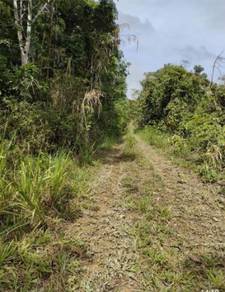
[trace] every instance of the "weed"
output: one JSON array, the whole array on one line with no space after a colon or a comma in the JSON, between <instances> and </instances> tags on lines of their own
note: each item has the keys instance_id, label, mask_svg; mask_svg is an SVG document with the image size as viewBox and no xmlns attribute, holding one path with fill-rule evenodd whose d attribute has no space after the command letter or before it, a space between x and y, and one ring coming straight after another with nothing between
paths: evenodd
<instances>
[{"instance_id":1,"label":"weed","mask_svg":"<svg viewBox=\"0 0 225 292\"><path fill-rule=\"evenodd\" d=\"M0 242L0 287L6 291L14 291L21 290L25 291L40 290L42 286L47 291L54 291L59 288L61 291L65 290L67 279L73 275L78 281L76 274L75 267L79 266L79 259L86 256L86 246L77 240L67 240L60 230L61 226L59 223L62 219L73 220L81 216L83 205L88 203L89 182L97 167L79 167L77 162L72 160L71 156L64 152L60 152L54 155L40 154L36 156L26 155L18 156L14 164L10 163L9 156L10 152L8 144L0 143L0 233L2 238Z\"/></svg>"},{"instance_id":2,"label":"weed","mask_svg":"<svg viewBox=\"0 0 225 292\"><path fill-rule=\"evenodd\" d=\"M219 270L211 269L213 270L209 270L207 273L208 280L210 281L211 285L212 288L219 289L225 289L225 283L224 281L225 277L225 273L223 271Z\"/></svg>"},{"instance_id":3,"label":"weed","mask_svg":"<svg viewBox=\"0 0 225 292\"><path fill-rule=\"evenodd\" d=\"M136 207L138 211L145 214L146 213L151 211L152 209L152 200L150 196L148 195L146 196L140 197L137 201L137 205Z\"/></svg>"},{"instance_id":4,"label":"weed","mask_svg":"<svg viewBox=\"0 0 225 292\"><path fill-rule=\"evenodd\" d=\"M173 162L180 164L184 167L188 167L191 168L199 174L202 178L204 182L208 182L212 183L218 181L221 176L221 170L223 159L221 150L218 146L214 145L208 147L206 152L201 151L201 149L194 149L190 142L179 135L172 135L168 133L162 131L155 127L151 126L143 128L143 130L139 130L138 133L146 142L162 150L172 158L175 158Z\"/></svg>"},{"instance_id":5,"label":"weed","mask_svg":"<svg viewBox=\"0 0 225 292\"><path fill-rule=\"evenodd\" d=\"M147 142L151 145L153 145L161 149L165 149L168 147L169 141L170 136L168 134L164 133L163 133L158 129L154 127L146 127L142 130L137 133Z\"/></svg>"},{"instance_id":6,"label":"weed","mask_svg":"<svg viewBox=\"0 0 225 292\"><path fill-rule=\"evenodd\" d=\"M25 218L29 220L32 224L37 219L38 221L43 220L43 210L42 205L43 195L45 183L42 168L42 160L38 158L34 159L30 157L28 157L21 162L17 174L16 172L15 190L18 195L17 195L16 199L18 207Z\"/></svg>"},{"instance_id":7,"label":"weed","mask_svg":"<svg viewBox=\"0 0 225 292\"><path fill-rule=\"evenodd\" d=\"M69 197L70 199L70 193L68 190L68 183L70 176L70 162L71 162L68 155L64 153L60 153L54 157L50 157L50 159L48 163L48 169L46 170L44 178L46 186L48 189L48 204L51 206L57 206L61 204L64 200L66 195L68 200Z\"/></svg>"},{"instance_id":8,"label":"weed","mask_svg":"<svg viewBox=\"0 0 225 292\"><path fill-rule=\"evenodd\" d=\"M99 147L99 149L104 150L108 150L112 149L115 144L117 141L115 137L111 136L106 136L108 137L105 137L103 142L102 143Z\"/></svg>"},{"instance_id":9,"label":"weed","mask_svg":"<svg viewBox=\"0 0 225 292\"><path fill-rule=\"evenodd\" d=\"M202 177L203 181L207 182L212 183L217 181L219 176L217 171L209 166L207 163L205 163L198 168L200 176Z\"/></svg>"},{"instance_id":10,"label":"weed","mask_svg":"<svg viewBox=\"0 0 225 292\"><path fill-rule=\"evenodd\" d=\"M12 240L12 242L5 244L7 243L0 242L0 268L8 262L15 258L16 248L15 244Z\"/></svg>"},{"instance_id":11,"label":"weed","mask_svg":"<svg viewBox=\"0 0 225 292\"><path fill-rule=\"evenodd\" d=\"M128 132L126 136L124 138L125 142L124 144L123 153L124 157L128 158L129 159L134 160L136 158L136 154L137 156L135 145L136 147L136 140L134 136L131 132Z\"/></svg>"}]
</instances>

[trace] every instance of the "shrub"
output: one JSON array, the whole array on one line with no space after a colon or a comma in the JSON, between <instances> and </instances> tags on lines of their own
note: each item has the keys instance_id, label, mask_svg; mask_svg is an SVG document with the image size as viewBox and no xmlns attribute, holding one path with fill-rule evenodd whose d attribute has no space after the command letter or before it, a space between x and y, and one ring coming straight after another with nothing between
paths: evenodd
<instances>
[{"instance_id":1,"label":"shrub","mask_svg":"<svg viewBox=\"0 0 225 292\"><path fill-rule=\"evenodd\" d=\"M164 141L167 146L169 142L160 137L165 137L165 131L171 135L170 140L174 153L181 154L187 158L192 157L197 154L198 160L201 164L200 173L204 174L213 180L218 171L223 171L225 164L225 114L224 105L225 87L220 85L214 84L210 87L207 79L200 66L195 66L194 73L186 71L182 66L167 65L161 69L153 73L148 73L142 83L142 89L139 99L139 104L142 109L142 114L141 125L149 124L155 126L142 132L152 144L163 147ZM163 130L163 133L157 133L156 128Z\"/></svg>"},{"instance_id":2,"label":"shrub","mask_svg":"<svg viewBox=\"0 0 225 292\"><path fill-rule=\"evenodd\" d=\"M1 146L0 157L0 170L1 174L0 183L0 212L1 222L0 229L5 233L9 233L13 230L19 229L24 226L34 227L41 223L45 223L46 217L55 213L55 211L60 214L64 209L72 197L71 171L70 169L71 161L68 155L64 153L59 153L53 156L43 154L36 157L28 156L28 155L23 158L20 158L18 162L12 165L7 161L8 153L5 149L5 146Z\"/></svg>"}]
</instances>

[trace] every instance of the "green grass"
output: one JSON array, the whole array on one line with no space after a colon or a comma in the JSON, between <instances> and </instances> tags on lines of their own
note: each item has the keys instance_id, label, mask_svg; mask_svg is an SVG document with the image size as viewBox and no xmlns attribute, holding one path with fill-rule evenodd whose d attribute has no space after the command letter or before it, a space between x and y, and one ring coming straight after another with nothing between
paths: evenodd
<instances>
[{"instance_id":1,"label":"green grass","mask_svg":"<svg viewBox=\"0 0 225 292\"><path fill-rule=\"evenodd\" d=\"M167 208L159 206L151 195L146 195L142 198L130 198L128 208L132 205L132 210L136 210L139 215L139 219L134 228L134 233L137 239L137 246L140 252L142 265L141 268L144 278L144 284L147 291L201 291L201 289L221 289L222 292L225 287L224 276L225 278L225 266L223 262L224 258L218 259L211 254L210 262L207 262L207 259L199 255L199 263L197 264L185 257L185 254L181 253L179 249L175 248L177 246L182 249L182 245L176 237L169 225L172 216L171 211Z\"/></svg>"},{"instance_id":2,"label":"green grass","mask_svg":"<svg viewBox=\"0 0 225 292\"><path fill-rule=\"evenodd\" d=\"M209 153L205 154L196 148L195 150L191 144L186 140L178 135L173 135L165 132L155 127L149 126L143 129L138 131L138 135L145 141L156 148L161 150L169 156L176 163L184 167L190 168L200 175L203 181L206 182L213 183L224 178L224 174L221 170L220 164L216 165L215 158L212 163L210 157L211 157Z\"/></svg>"},{"instance_id":3,"label":"green grass","mask_svg":"<svg viewBox=\"0 0 225 292\"><path fill-rule=\"evenodd\" d=\"M133 160L137 157L137 151L136 146L137 142L133 133L133 128L134 127L130 126L124 138L123 155L125 158Z\"/></svg>"},{"instance_id":4,"label":"green grass","mask_svg":"<svg viewBox=\"0 0 225 292\"><path fill-rule=\"evenodd\" d=\"M0 147L0 290L9 291L30 291L44 289L44 291L62 291L79 280L80 268L79 264L80 258L85 256L87 249L83 243L73 236L65 236L63 226L69 221L73 221L82 215L82 209L92 203L88 197L90 184L98 165L88 166L81 166L70 153L60 152L54 155L46 154L40 154L36 156L26 155L19 152L15 153L10 144L1 142ZM11 161L12 154L15 159Z\"/></svg>"},{"instance_id":5,"label":"green grass","mask_svg":"<svg viewBox=\"0 0 225 292\"><path fill-rule=\"evenodd\" d=\"M137 164L129 164L128 175L122 179L122 184L124 191L124 206L134 214L135 211L136 224L133 226L132 233L136 240L137 246L140 253L140 264L139 268L143 276L143 284L146 291L196 291L218 289L223 292L225 288L225 264L223 251L221 251L221 258L218 257L219 253L200 248L195 250L185 248L185 243L182 238L181 234L178 235L174 226L174 211L161 200L159 200L161 194L166 193L166 188L152 165L143 156L138 158Z\"/></svg>"},{"instance_id":6,"label":"green grass","mask_svg":"<svg viewBox=\"0 0 225 292\"><path fill-rule=\"evenodd\" d=\"M138 133L143 139L151 145L153 145L161 149L165 149L168 147L169 137L170 137L168 134L160 132L157 128L153 127L146 127L142 130L139 130Z\"/></svg>"},{"instance_id":7,"label":"green grass","mask_svg":"<svg viewBox=\"0 0 225 292\"><path fill-rule=\"evenodd\" d=\"M104 139L104 140L99 147L100 150L108 150L112 149L114 145L118 142L118 138L111 136L106 136Z\"/></svg>"},{"instance_id":8,"label":"green grass","mask_svg":"<svg viewBox=\"0 0 225 292\"><path fill-rule=\"evenodd\" d=\"M71 276L76 277L78 282L79 276L79 271L78 269L80 258L85 256L87 252L86 246L78 240L72 239L66 239L62 232L59 236L48 231L39 230L28 234L27 234L18 242L12 242L6 249L5 245L4 248L0 247L1 256L0 269L0 287L6 289L3 291L33 291L32 289L46 288L44 291L57 291L58 286L63 291L68 288L68 283Z\"/></svg>"}]
</instances>

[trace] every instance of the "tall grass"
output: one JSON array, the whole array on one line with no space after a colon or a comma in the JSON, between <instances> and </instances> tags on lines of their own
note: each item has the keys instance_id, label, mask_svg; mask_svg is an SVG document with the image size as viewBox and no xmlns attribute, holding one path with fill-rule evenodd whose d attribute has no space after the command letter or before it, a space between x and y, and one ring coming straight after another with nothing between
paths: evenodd
<instances>
[{"instance_id":1,"label":"tall grass","mask_svg":"<svg viewBox=\"0 0 225 292\"><path fill-rule=\"evenodd\" d=\"M225 176L222 167L223 157L219 147L214 145L210 147L205 151L194 145L189 140L182 137L178 135L173 135L160 130L158 127L148 126L143 129L138 131L138 134L148 143L162 150L170 155L170 157L177 158L176 161L185 166L191 167L193 169L202 177L203 181L208 182L215 182Z\"/></svg>"},{"instance_id":2,"label":"tall grass","mask_svg":"<svg viewBox=\"0 0 225 292\"><path fill-rule=\"evenodd\" d=\"M36 157L26 156L13 166L9 165L7 161L7 152L5 151L3 146L1 150L0 171L1 175L0 184L0 216L4 217L3 223L1 225L1 229L10 222L13 225L17 223L21 224L25 223L33 225L44 221L49 208L53 208L63 201L62 198L69 194L70 175L69 168L71 161L68 155L64 153L60 153L54 156L46 155L40 155Z\"/></svg>"},{"instance_id":3,"label":"tall grass","mask_svg":"<svg viewBox=\"0 0 225 292\"><path fill-rule=\"evenodd\" d=\"M9 291L30 291L43 280L44 281L55 273L59 273L59 277L54 280L48 279L51 283L51 287L61 287L62 291L66 288L62 285L66 282L67 265L73 261L77 261L74 251L68 254L68 244L65 240L62 230L59 234L54 232L54 228L60 228L58 222L65 220L72 220L80 215L79 204L78 207L72 199L79 199L77 194L87 189L87 182L90 176L86 168L80 168L70 154L64 152L60 152L54 155L44 154L40 154L35 156L27 155L19 152L15 154L16 149L11 149L11 143L0 142L0 290ZM72 242L69 248L76 249L78 242ZM52 244L58 241L59 248ZM12 157L16 157L12 163ZM53 262L56 267L52 268Z\"/></svg>"},{"instance_id":4,"label":"tall grass","mask_svg":"<svg viewBox=\"0 0 225 292\"><path fill-rule=\"evenodd\" d=\"M164 133L163 133L158 129L154 127L145 127L144 129L138 132L141 137L147 142L151 145L158 147L156 148L166 149L168 146L170 136L168 134Z\"/></svg>"},{"instance_id":5,"label":"tall grass","mask_svg":"<svg viewBox=\"0 0 225 292\"><path fill-rule=\"evenodd\" d=\"M137 151L136 146L137 142L134 133L134 129L132 124L130 125L129 126L126 135L124 136L124 140L123 155L128 158L132 159L136 159L135 158L137 154Z\"/></svg>"},{"instance_id":6,"label":"tall grass","mask_svg":"<svg viewBox=\"0 0 225 292\"><path fill-rule=\"evenodd\" d=\"M48 162L48 165L44 175L45 184L48 191L48 199L50 200L51 206L55 206L60 202L62 201L62 198L69 194L67 193L69 192L63 192L66 191L69 185L71 164L72 163L70 159L68 154L62 152L57 155L58 156L50 157L50 158Z\"/></svg>"},{"instance_id":7,"label":"tall grass","mask_svg":"<svg viewBox=\"0 0 225 292\"><path fill-rule=\"evenodd\" d=\"M17 194L16 199L19 208L21 212L26 219L31 221L31 223L36 219L42 220L43 216L43 210L42 203L44 194L45 184L45 177L42 168L42 162L40 158L35 159L31 157L26 157L20 164L18 170L15 170L15 174L16 180L14 185L16 194Z\"/></svg>"}]
</instances>

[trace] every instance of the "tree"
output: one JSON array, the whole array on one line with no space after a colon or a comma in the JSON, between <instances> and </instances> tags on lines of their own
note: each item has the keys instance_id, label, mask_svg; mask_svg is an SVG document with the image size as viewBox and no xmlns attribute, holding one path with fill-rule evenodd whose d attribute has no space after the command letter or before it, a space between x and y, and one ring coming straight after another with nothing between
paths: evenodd
<instances>
[{"instance_id":1,"label":"tree","mask_svg":"<svg viewBox=\"0 0 225 292\"><path fill-rule=\"evenodd\" d=\"M33 1L31 0L13 0L14 16L15 21L15 25L17 30L18 41L21 55L21 63L22 65L26 65L29 61L29 56L31 44L31 38L32 28L35 22L41 14L45 11L47 7L51 0L47 0L44 4L40 3L38 6L34 7L33 5Z\"/></svg>"},{"instance_id":2,"label":"tree","mask_svg":"<svg viewBox=\"0 0 225 292\"><path fill-rule=\"evenodd\" d=\"M60 145L71 147L79 153L84 152L89 146L101 141L107 135L120 134L121 126L118 110L121 104L119 100L125 100L126 85L125 87L126 65L119 49L118 36L118 26L116 22L117 13L115 5L112 0L27 0L0 0L0 32L1 36L0 45L0 99L2 103L2 108L8 110L9 106L6 102L8 98L14 103L30 103L36 113L36 106L41 108L41 120L46 125L46 134L43 139L44 150L51 148L55 149ZM30 141L29 130L26 135L18 136L18 140ZM21 105L21 121L25 111ZM19 67L20 63L30 65ZM14 116L14 108L13 106L12 110ZM15 115L18 116L17 110Z\"/></svg>"},{"instance_id":3,"label":"tree","mask_svg":"<svg viewBox=\"0 0 225 292\"><path fill-rule=\"evenodd\" d=\"M211 78L211 88L214 82L215 72L216 70L219 71L219 72L222 76L221 69L222 65L223 66L225 62L225 58L223 56L224 51L223 51L218 55L217 55L213 63Z\"/></svg>"},{"instance_id":4,"label":"tree","mask_svg":"<svg viewBox=\"0 0 225 292\"><path fill-rule=\"evenodd\" d=\"M200 65L195 65L194 68L194 73L197 75L201 75L202 72L203 74L204 68L204 67Z\"/></svg>"},{"instance_id":5,"label":"tree","mask_svg":"<svg viewBox=\"0 0 225 292\"><path fill-rule=\"evenodd\" d=\"M208 85L203 78L202 75L197 75L188 71L181 66L171 65L165 65L163 68L155 72L146 73L145 78L142 82L142 88L139 99L141 100L142 110L142 117L141 124L152 124L160 122L165 123L169 130L173 131L181 128L183 119L193 112L200 100L204 99L205 97L204 87Z\"/></svg>"}]
</instances>

